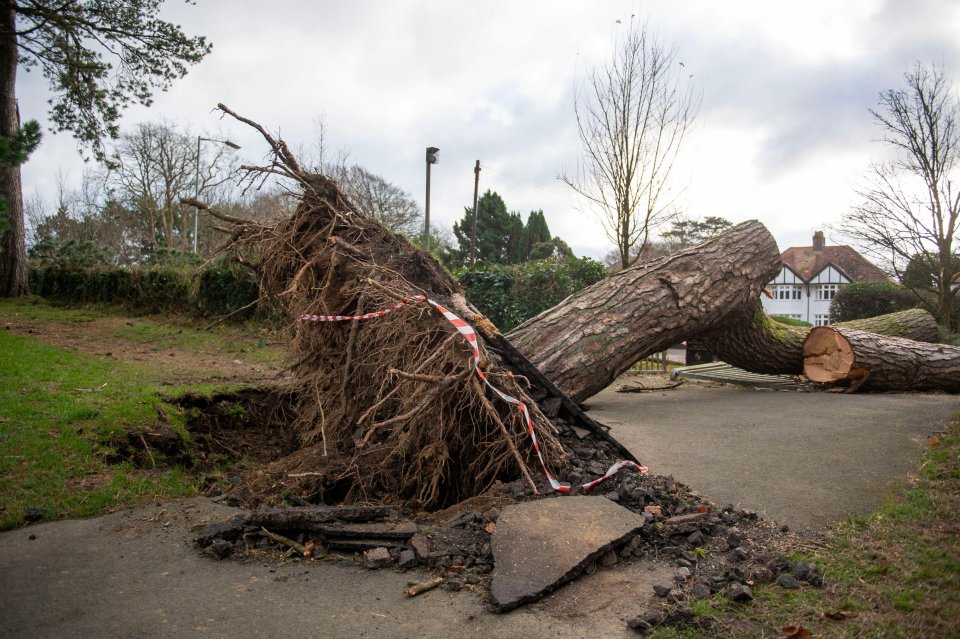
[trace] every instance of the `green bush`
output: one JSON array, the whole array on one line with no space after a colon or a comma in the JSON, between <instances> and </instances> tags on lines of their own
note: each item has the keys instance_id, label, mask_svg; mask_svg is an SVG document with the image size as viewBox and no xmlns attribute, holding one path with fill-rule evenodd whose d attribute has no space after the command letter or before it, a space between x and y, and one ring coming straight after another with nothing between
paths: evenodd
<instances>
[{"instance_id":1,"label":"green bush","mask_svg":"<svg viewBox=\"0 0 960 639\"><path fill-rule=\"evenodd\" d=\"M70 304L117 304L134 311L153 313L169 312L176 313L187 312L202 316L218 316L227 315L254 302L258 294L257 284L252 274L238 266L222 265L211 267L196 274L181 268L154 268L138 269L65 266L54 262L34 262L29 275L31 288L34 293L48 299ZM236 319L249 319L255 313L255 306L236 315Z\"/></svg>"},{"instance_id":2,"label":"green bush","mask_svg":"<svg viewBox=\"0 0 960 639\"><path fill-rule=\"evenodd\" d=\"M832 323L848 321L867 318L917 307L919 302L916 296L904 287L891 283L853 283L844 286L838 291L831 304L830 313Z\"/></svg>"},{"instance_id":3,"label":"green bush","mask_svg":"<svg viewBox=\"0 0 960 639\"><path fill-rule=\"evenodd\" d=\"M120 268L106 270L98 271L89 274L92 281L92 295L89 301L106 304L126 304L138 297L138 279L136 271Z\"/></svg>"},{"instance_id":4,"label":"green bush","mask_svg":"<svg viewBox=\"0 0 960 639\"><path fill-rule=\"evenodd\" d=\"M467 299L489 318L503 331L508 331L529 318L556 305L570 295L602 279L605 274L605 268L601 263L589 258L566 257L562 259L545 259L510 265L495 265L485 264L457 270L454 274L464 287Z\"/></svg>"},{"instance_id":5,"label":"green bush","mask_svg":"<svg viewBox=\"0 0 960 639\"><path fill-rule=\"evenodd\" d=\"M169 249L164 247L160 247L153 250L148 256L146 260L146 266L153 268L159 268L186 269L195 268L201 264L202 260L199 255L190 251L182 251L175 249Z\"/></svg>"},{"instance_id":6,"label":"green bush","mask_svg":"<svg viewBox=\"0 0 960 639\"><path fill-rule=\"evenodd\" d=\"M470 268L455 270L454 274L463 285L467 299L482 312L497 326L504 332L524 321L523 314L513 294L513 288L517 266L490 265L480 265Z\"/></svg>"},{"instance_id":7,"label":"green bush","mask_svg":"<svg viewBox=\"0 0 960 639\"><path fill-rule=\"evenodd\" d=\"M191 310L191 284L190 275L182 270L168 269L139 270L139 295L132 301L136 309L148 312L160 312L167 311L178 312Z\"/></svg>"},{"instance_id":8,"label":"green bush","mask_svg":"<svg viewBox=\"0 0 960 639\"><path fill-rule=\"evenodd\" d=\"M223 316L236 312L235 319L249 319L256 311L256 302L259 291L255 275L248 269L235 264L210 266L200 272L196 300L197 309L200 314L208 316Z\"/></svg>"}]
</instances>

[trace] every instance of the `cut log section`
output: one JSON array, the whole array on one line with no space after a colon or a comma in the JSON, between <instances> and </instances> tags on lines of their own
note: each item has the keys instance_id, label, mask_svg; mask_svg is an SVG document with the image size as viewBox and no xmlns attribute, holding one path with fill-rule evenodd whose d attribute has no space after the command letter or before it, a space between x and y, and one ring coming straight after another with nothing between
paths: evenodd
<instances>
[{"instance_id":1,"label":"cut log section","mask_svg":"<svg viewBox=\"0 0 960 639\"><path fill-rule=\"evenodd\" d=\"M706 243L617 273L568 298L563 302L518 326L506 336L528 360L573 400L582 401L609 386L618 376L643 357L725 323L729 314L756 299L765 286L781 269L780 253L773 237L760 222L750 221L738 225L717 238Z\"/></svg>"},{"instance_id":2,"label":"cut log section","mask_svg":"<svg viewBox=\"0 0 960 639\"><path fill-rule=\"evenodd\" d=\"M782 324L772 319L764 313L759 299L755 299L729 316L725 322L700 336L711 353L724 362L753 373L770 374L799 374L803 372L804 364L803 343L811 329L806 327L795 327ZM936 319L924 309L911 309L896 313L838 324L834 326L923 342L936 342L938 338Z\"/></svg>"},{"instance_id":3,"label":"cut log section","mask_svg":"<svg viewBox=\"0 0 960 639\"><path fill-rule=\"evenodd\" d=\"M858 330L833 326L812 328L803 345L803 372L811 381L834 385L854 384L865 389L884 391L910 391L933 390L960 392L960 348L941 344L931 344L895 337L883 336Z\"/></svg>"}]
</instances>

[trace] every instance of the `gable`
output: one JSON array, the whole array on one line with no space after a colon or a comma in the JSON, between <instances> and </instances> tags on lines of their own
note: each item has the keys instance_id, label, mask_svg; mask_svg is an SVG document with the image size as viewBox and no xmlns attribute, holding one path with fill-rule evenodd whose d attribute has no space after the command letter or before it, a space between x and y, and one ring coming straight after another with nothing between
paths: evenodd
<instances>
[{"instance_id":1,"label":"gable","mask_svg":"<svg viewBox=\"0 0 960 639\"><path fill-rule=\"evenodd\" d=\"M875 282L889 282L887 275L850 246L827 246L815 252L812 247L790 247L782 253L781 258L785 266L795 273L806 283L816 282L822 283Z\"/></svg>"}]
</instances>

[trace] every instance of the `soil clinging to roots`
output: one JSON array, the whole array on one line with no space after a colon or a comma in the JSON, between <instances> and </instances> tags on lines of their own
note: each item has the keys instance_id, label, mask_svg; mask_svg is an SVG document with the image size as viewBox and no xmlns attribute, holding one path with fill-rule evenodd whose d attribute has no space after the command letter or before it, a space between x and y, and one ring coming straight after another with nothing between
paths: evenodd
<instances>
[{"instance_id":1,"label":"soil clinging to roots","mask_svg":"<svg viewBox=\"0 0 960 639\"><path fill-rule=\"evenodd\" d=\"M245 167L250 177L277 172L299 183L303 195L293 216L270 225L261 225L200 206L229 225L230 241L224 248L257 270L262 297L279 306L295 328L290 348L294 417L292 425L301 446L292 454L264 466L248 479L251 490L264 497L290 490L315 503L394 502L427 509L443 508L484 492L498 480L510 482L522 477L530 484L542 480L522 414L479 382L472 360L472 349L452 324L424 300L414 300L379 318L356 321L320 322L297 321L304 314L352 316L389 308L414 295L424 295L476 322L486 320L466 304L455 281L433 257L354 209L331 179L302 170L283 142L220 104L222 111L260 130L275 153L270 167ZM537 408L517 374L480 340L481 367L494 385L527 404L542 452L556 470L562 468L568 455L556 437L557 429Z\"/></svg>"}]
</instances>

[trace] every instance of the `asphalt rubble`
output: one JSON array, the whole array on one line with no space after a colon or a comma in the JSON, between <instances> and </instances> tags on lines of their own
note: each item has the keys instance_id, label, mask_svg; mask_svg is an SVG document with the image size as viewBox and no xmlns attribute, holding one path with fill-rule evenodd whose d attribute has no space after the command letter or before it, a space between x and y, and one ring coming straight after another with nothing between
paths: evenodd
<instances>
[{"instance_id":1,"label":"asphalt rubble","mask_svg":"<svg viewBox=\"0 0 960 639\"><path fill-rule=\"evenodd\" d=\"M622 471L591 491L642 517L638 528L590 561L579 565L563 580L567 582L625 562L645 560L672 566L673 582L656 584L645 600L637 602L638 615L627 626L642 634L659 625L684 625L694 622L688 606L694 601L720 593L743 606L753 600L752 585L776 582L783 588L820 587L823 581L816 565L793 562L786 555L799 541L787 528L763 519L754 512L715 504L672 477ZM348 521L339 521L335 513L324 523L308 522L281 529L269 529L270 516L252 519L241 515L231 523L209 525L195 537L202 553L215 559L246 561L278 560L313 561L338 556L350 559L371 570L428 570L431 576L426 586L453 590L469 589L484 598L493 612L504 612L490 597L490 585L497 572L491 540L503 509L521 507L524 502L540 499L567 499L561 495L534 495L526 483L519 481L495 486L486 494L440 513L404 514L399 508L381 508L367 521L357 521L349 508L328 507L328 512L343 512ZM571 464L564 478L588 479L607 462L579 452L585 458ZM534 592L524 601L534 601L550 591ZM421 575L410 573L418 578L411 585L423 584ZM300 506L305 512L318 507Z\"/></svg>"}]
</instances>

